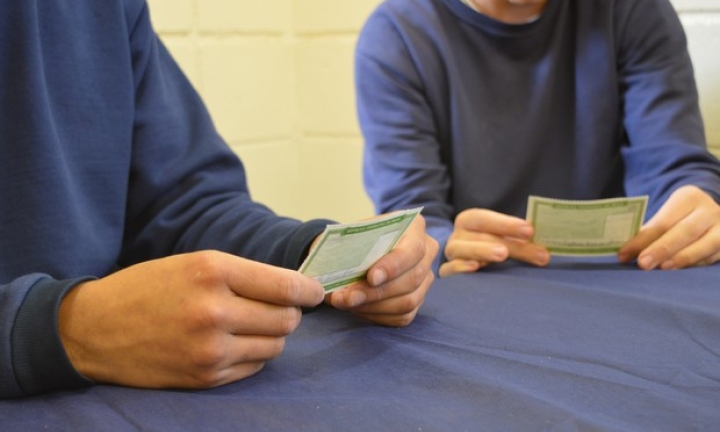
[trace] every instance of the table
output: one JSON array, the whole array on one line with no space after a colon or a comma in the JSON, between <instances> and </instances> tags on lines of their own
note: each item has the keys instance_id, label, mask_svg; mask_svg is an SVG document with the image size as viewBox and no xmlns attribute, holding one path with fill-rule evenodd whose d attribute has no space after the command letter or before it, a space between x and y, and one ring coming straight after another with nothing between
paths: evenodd
<instances>
[{"instance_id":1,"label":"table","mask_svg":"<svg viewBox=\"0 0 720 432\"><path fill-rule=\"evenodd\" d=\"M0 431L70 430L74 431L574 431L720 431L720 267L646 272L607 260L566 260L556 260L549 268L541 269L510 262L471 274L437 280L413 325L401 329L376 327L328 307L306 314L298 331L288 339L285 351L256 376L223 387L204 391L153 391L104 386L0 402Z\"/></svg>"}]
</instances>

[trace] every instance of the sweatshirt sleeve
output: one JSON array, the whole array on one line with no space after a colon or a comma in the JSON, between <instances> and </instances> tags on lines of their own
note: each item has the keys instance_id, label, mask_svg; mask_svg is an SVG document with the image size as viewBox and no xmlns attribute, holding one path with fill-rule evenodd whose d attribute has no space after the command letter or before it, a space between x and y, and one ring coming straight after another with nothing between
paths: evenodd
<instances>
[{"instance_id":1,"label":"sweatshirt sleeve","mask_svg":"<svg viewBox=\"0 0 720 432\"><path fill-rule=\"evenodd\" d=\"M427 97L419 69L403 39L406 35L399 34L387 12L388 4L383 4L371 15L360 34L355 53L355 82L359 122L365 145L363 164L363 176L365 188L373 202L377 213L422 206L428 233L439 242L442 251L452 231L455 210L450 202L450 178L446 163L441 160L442 149L438 138L440 134L430 102ZM433 267L436 274L444 254L439 254Z\"/></svg>"},{"instance_id":2,"label":"sweatshirt sleeve","mask_svg":"<svg viewBox=\"0 0 720 432\"><path fill-rule=\"evenodd\" d=\"M41 274L30 274L0 287L0 399L25 396L60 389L79 388L93 383L75 371L66 354L59 337L58 328L58 311L60 302L67 292L86 278L58 281Z\"/></svg>"},{"instance_id":3,"label":"sweatshirt sleeve","mask_svg":"<svg viewBox=\"0 0 720 432\"><path fill-rule=\"evenodd\" d=\"M137 263L178 253L209 249L221 250L273 265L294 269L298 268L314 238L322 231L329 220L300 221L278 216L265 206L252 200L247 184L243 165L218 134L202 101L153 31L145 1L127 1L128 46L132 56L132 75L134 79L134 121L132 133L132 149L123 243L117 262L119 268ZM30 274L0 286L0 398L19 397L59 389L68 389L93 384L72 367L61 343L58 331L58 312L61 300L76 285L86 279L56 280L42 274Z\"/></svg>"},{"instance_id":4,"label":"sweatshirt sleeve","mask_svg":"<svg viewBox=\"0 0 720 432\"><path fill-rule=\"evenodd\" d=\"M647 216L654 214L675 189L690 184L700 187L720 202L720 162L707 150L693 69L683 28L671 4L666 0L636 0L617 2L618 70L625 114L624 123L628 144L623 150L626 167L625 187L628 195L648 194L651 198Z\"/></svg>"},{"instance_id":5,"label":"sweatshirt sleeve","mask_svg":"<svg viewBox=\"0 0 720 432\"><path fill-rule=\"evenodd\" d=\"M154 32L146 8L131 26L130 43L135 90L136 119L134 127L132 169L130 180L125 242L121 262L126 265L171 254L206 249L221 250L266 263L291 268L298 267L310 242L330 221L316 220L305 223L289 218L280 217L268 208L252 199L242 163L218 134L203 102ZM284 178L288 183L296 180Z\"/></svg>"}]
</instances>

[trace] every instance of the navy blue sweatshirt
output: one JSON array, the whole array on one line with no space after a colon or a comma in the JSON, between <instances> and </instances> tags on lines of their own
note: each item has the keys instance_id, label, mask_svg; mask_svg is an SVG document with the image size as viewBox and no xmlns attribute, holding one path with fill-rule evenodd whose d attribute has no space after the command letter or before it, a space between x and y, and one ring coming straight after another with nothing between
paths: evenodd
<instances>
[{"instance_id":1,"label":"navy blue sweatshirt","mask_svg":"<svg viewBox=\"0 0 720 432\"><path fill-rule=\"evenodd\" d=\"M328 221L317 220L305 223L275 215L271 210L251 199L242 164L217 133L205 107L154 32L144 0L0 0L0 399L91 384L70 365L57 333L57 312L62 297L80 281L101 277L134 263L178 253L206 249L220 250L279 266L296 269L312 239L322 230Z\"/></svg>"},{"instance_id":2,"label":"navy blue sweatshirt","mask_svg":"<svg viewBox=\"0 0 720 432\"><path fill-rule=\"evenodd\" d=\"M590 199L647 194L650 198L648 217L653 215L676 188L694 183L718 200L720 196L720 164L707 150L692 67L681 22L668 0L549 0L541 16L532 22L516 25L506 24L477 13L460 0L384 0L367 22L357 44L356 69L359 117L366 144L364 172L366 187L379 212L423 205L429 232L444 246L450 234L457 213L477 206L524 218L528 194L567 199Z\"/></svg>"}]
</instances>

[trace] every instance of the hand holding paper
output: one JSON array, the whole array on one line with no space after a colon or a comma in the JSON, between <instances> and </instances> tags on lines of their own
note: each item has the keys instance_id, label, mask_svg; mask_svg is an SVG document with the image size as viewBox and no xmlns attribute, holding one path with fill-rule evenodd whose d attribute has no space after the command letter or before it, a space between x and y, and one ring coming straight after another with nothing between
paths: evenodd
<instances>
[{"instance_id":1,"label":"hand holding paper","mask_svg":"<svg viewBox=\"0 0 720 432\"><path fill-rule=\"evenodd\" d=\"M327 232L320 237L301 269L304 274L314 277L321 281L328 293L325 302L338 309L345 310L360 317L381 325L400 327L408 325L415 317L434 279L431 267L438 250L438 243L426 234L424 219L419 214L420 208L382 216L376 219L350 224L329 226Z\"/></svg>"}]
</instances>

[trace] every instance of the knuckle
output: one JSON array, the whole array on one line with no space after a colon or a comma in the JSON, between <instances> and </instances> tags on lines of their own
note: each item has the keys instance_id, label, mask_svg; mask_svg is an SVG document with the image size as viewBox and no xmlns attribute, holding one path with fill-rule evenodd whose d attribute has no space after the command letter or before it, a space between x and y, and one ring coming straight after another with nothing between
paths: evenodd
<instances>
[{"instance_id":1,"label":"knuckle","mask_svg":"<svg viewBox=\"0 0 720 432\"><path fill-rule=\"evenodd\" d=\"M297 308L293 307L287 307L282 310L280 314L279 325L279 330L280 334L284 335L288 335L292 333L299 326L301 319L302 315L301 311Z\"/></svg>"},{"instance_id":2,"label":"knuckle","mask_svg":"<svg viewBox=\"0 0 720 432\"><path fill-rule=\"evenodd\" d=\"M188 358L190 365L189 380L197 387L212 387L217 385L223 381L223 369L221 366L226 357L226 350L222 344L214 343L206 343L189 351Z\"/></svg>"},{"instance_id":3,"label":"knuckle","mask_svg":"<svg viewBox=\"0 0 720 432\"><path fill-rule=\"evenodd\" d=\"M457 229L454 229L451 233L446 244L449 244L462 239L461 231Z\"/></svg>"},{"instance_id":4,"label":"knuckle","mask_svg":"<svg viewBox=\"0 0 720 432\"><path fill-rule=\"evenodd\" d=\"M418 311L412 311L412 312L397 316L393 318L391 325L395 327L406 327L410 325L414 320Z\"/></svg>"},{"instance_id":5,"label":"knuckle","mask_svg":"<svg viewBox=\"0 0 720 432\"><path fill-rule=\"evenodd\" d=\"M414 242L413 249L413 253L418 257L422 257L426 254L428 247L427 243L424 238L422 238Z\"/></svg>"},{"instance_id":6,"label":"knuckle","mask_svg":"<svg viewBox=\"0 0 720 432\"><path fill-rule=\"evenodd\" d=\"M276 287L281 298L291 304L295 304L300 299L302 288L300 278L294 277L289 273L285 273L279 280Z\"/></svg>"},{"instance_id":7,"label":"knuckle","mask_svg":"<svg viewBox=\"0 0 720 432\"><path fill-rule=\"evenodd\" d=\"M422 285L425 281L428 273L432 273L424 267L419 266L412 270L414 271L411 274L411 280L412 286L416 289Z\"/></svg>"},{"instance_id":8,"label":"knuckle","mask_svg":"<svg viewBox=\"0 0 720 432\"><path fill-rule=\"evenodd\" d=\"M449 241L446 246L444 252L445 256L448 260L452 260L456 258L457 253L457 249L455 243L451 241Z\"/></svg>"},{"instance_id":9,"label":"knuckle","mask_svg":"<svg viewBox=\"0 0 720 432\"><path fill-rule=\"evenodd\" d=\"M403 316L412 313L418 309L420 301L414 296L406 296L398 300L397 311Z\"/></svg>"},{"instance_id":10,"label":"knuckle","mask_svg":"<svg viewBox=\"0 0 720 432\"><path fill-rule=\"evenodd\" d=\"M466 222L470 217L469 210L464 210L457 214L457 215L454 221L454 225L456 228L464 226Z\"/></svg>"},{"instance_id":11,"label":"knuckle","mask_svg":"<svg viewBox=\"0 0 720 432\"><path fill-rule=\"evenodd\" d=\"M191 388L208 389L216 386L217 378L208 374L200 373L196 373L191 375L190 375L188 379L190 383L189 386Z\"/></svg>"},{"instance_id":12,"label":"knuckle","mask_svg":"<svg viewBox=\"0 0 720 432\"><path fill-rule=\"evenodd\" d=\"M214 286L222 280L222 268L220 264L219 252L215 251L200 251L190 255L190 261L186 268L194 282L202 286Z\"/></svg>"},{"instance_id":13,"label":"knuckle","mask_svg":"<svg viewBox=\"0 0 720 432\"><path fill-rule=\"evenodd\" d=\"M673 254L672 253L672 249L670 245L666 244L660 244L656 246L656 252L659 256L664 257L668 257Z\"/></svg>"},{"instance_id":14,"label":"knuckle","mask_svg":"<svg viewBox=\"0 0 720 432\"><path fill-rule=\"evenodd\" d=\"M372 296L371 298L375 301L381 301L386 298L387 294L387 290L388 288L387 284L384 284L373 288L370 295Z\"/></svg>"},{"instance_id":15,"label":"knuckle","mask_svg":"<svg viewBox=\"0 0 720 432\"><path fill-rule=\"evenodd\" d=\"M210 370L200 370L193 373L190 377L190 379L193 384L192 387L199 388L210 388L215 387L219 385L224 382L224 377L222 373L218 371Z\"/></svg>"},{"instance_id":16,"label":"knuckle","mask_svg":"<svg viewBox=\"0 0 720 432\"><path fill-rule=\"evenodd\" d=\"M191 350L190 355L190 361L194 366L203 370L213 370L225 360L227 352L224 344L220 342L219 338L211 338L213 337L207 339L204 343Z\"/></svg>"},{"instance_id":17,"label":"knuckle","mask_svg":"<svg viewBox=\"0 0 720 432\"><path fill-rule=\"evenodd\" d=\"M226 316L227 312L223 305L212 301L201 301L193 304L190 310L187 314L185 321L190 329L215 329L220 327L226 320Z\"/></svg>"},{"instance_id":18,"label":"knuckle","mask_svg":"<svg viewBox=\"0 0 720 432\"><path fill-rule=\"evenodd\" d=\"M431 286L434 282L436 278L434 273L431 271L429 271L426 276L426 281L425 283L429 286Z\"/></svg>"}]
</instances>

